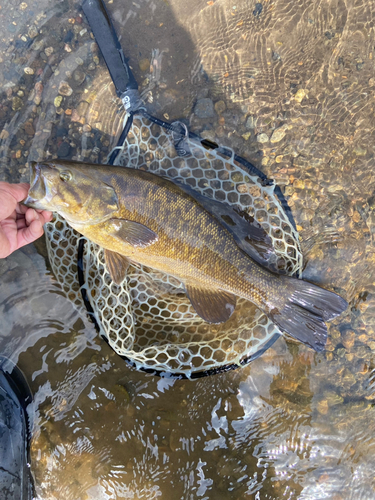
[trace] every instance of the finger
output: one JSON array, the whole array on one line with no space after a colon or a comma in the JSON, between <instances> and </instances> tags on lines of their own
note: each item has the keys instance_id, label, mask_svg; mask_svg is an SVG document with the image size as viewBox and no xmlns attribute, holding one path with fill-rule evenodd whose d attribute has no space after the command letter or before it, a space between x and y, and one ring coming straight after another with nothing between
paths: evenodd
<instances>
[{"instance_id":1,"label":"finger","mask_svg":"<svg viewBox=\"0 0 375 500\"><path fill-rule=\"evenodd\" d=\"M36 210L32 208L28 208L26 212L25 213L25 217L27 225L30 225L32 221L36 220L40 220L40 215Z\"/></svg>"},{"instance_id":2,"label":"finger","mask_svg":"<svg viewBox=\"0 0 375 500\"><path fill-rule=\"evenodd\" d=\"M10 194L17 202L20 202L26 198L30 185L26 183L14 184L9 184L4 182L0 182L0 191L5 191L5 192Z\"/></svg>"},{"instance_id":3,"label":"finger","mask_svg":"<svg viewBox=\"0 0 375 500\"><path fill-rule=\"evenodd\" d=\"M25 214L25 218L28 226L33 220L40 220L42 224L43 225L52 219L52 212L47 211L43 210L37 210L30 208L29 208Z\"/></svg>"},{"instance_id":4,"label":"finger","mask_svg":"<svg viewBox=\"0 0 375 500\"><path fill-rule=\"evenodd\" d=\"M16 219L16 209L19 202L26 197L28 190L29 184L11 184L4 182L0 182L0 198L1 202L0 207L0 220L3 220L9 217Z\"/></svg>"},{"instance_id":5,"label":"finger","mask_svg":"<svg viewBox=\"0 0 375 500\"><path fill-rule=\"evenodd\" d=\"M29 207L26 206L20 203L17 203L16 209L17 217L18 219L18 216L22 216L21 217L25 214Z\"/></svg>"},{"instance_id":6,"label":"finger","mask_svg":"<svg viewBox=\"0 0 375 500\"><path fill-rule=\"evenodd\" d=\"M17 230L23 229L24 228L28 226L27 222L26 224L26 220L24 217L16 220L16 224Z\"/></svg>"},{"instance_id":7,"label":"finger","mask_svg":"<svg viewBox=\"0 0 375 500\"><path fill-rule=\"evenodd\" d=\"M0 258L4 258L8 256L11 252L11 246L8 238L0 227Z\"/></svg>"},{"instance_id":8,"label":"finger","mask_svg":"<svg viewBox=\"0 0 375 500\"><path fill-rule=\"evenodd\" d=\"M45 222L49 222L51 221L53 217L53 213L49 211L45 210L44 209L41 213L44 218Z\"/></svg>"},{"instance_id":9,"label":"finger","mask_svg":"<svg viewBox=\"0 0 375 500\"><path fill-rule=\"evenodd\" d=\"M43 229L42 224L40 220L33 220L29 226L22 229L18 232L17 239L17 244L18 242L17 248L22 247L34 241L43 235Z\"/></svg>"}]
</instances>

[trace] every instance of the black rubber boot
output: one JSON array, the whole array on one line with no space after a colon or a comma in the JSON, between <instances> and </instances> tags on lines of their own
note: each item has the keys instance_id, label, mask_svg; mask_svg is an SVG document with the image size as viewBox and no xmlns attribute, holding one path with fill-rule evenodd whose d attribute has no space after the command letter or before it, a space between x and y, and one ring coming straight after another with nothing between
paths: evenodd
<instances>
[{"instance_id":1,"label":"black rubber boot","mask_svg":"<svg viewBox=\"0 0 375 500\"><path fill-rule=\"evenodd\" d=\"M31 427L31 423L25 408L32 402L32 394L23 373L12 363L6 358L0 356L0 500L31 500L34 495L34 489L29 462Z\"/></svg>"}]
</instances>

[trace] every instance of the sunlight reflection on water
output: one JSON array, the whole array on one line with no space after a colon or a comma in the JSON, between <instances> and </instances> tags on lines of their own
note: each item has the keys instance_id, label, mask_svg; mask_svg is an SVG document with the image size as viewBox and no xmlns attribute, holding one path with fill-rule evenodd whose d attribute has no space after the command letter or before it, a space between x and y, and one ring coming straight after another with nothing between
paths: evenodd
<instances>
[{"instance_id":1,"label":"sunlight reflection on water","mask_svg":"<svg viewBox=\"0 0 375 500\"><path fill-rule=\"evenodd\" d=\"M192 382L157 378L130 368L99 338L87 318L81 317L62 293L43 260L43 244L20 251L0 263L1 351L24 369L34 393L35 426L31 457L39 498L75 500L124 498L239 499L374 499L374 434L375 428L373 378L375 363L374 212L374 30L375 12L371 2L263 2L261 11L255 1L167 2L140 1L128 7L116 0L108 5L151 112L174 119L187 118L192 130L235 149L276 179L289 199L308 258L304 277L336 289L350 300L349 312L330 327L326 353L318 354L280 338L262 357L243 369ZM123 115L105 67L76 4L67 0L53 5L39 0L20 7L1 1L0 80L3 89L0 104L0 179L15 182L28 179L25 160L45 156L77 157L87 161L103 161L114 143ZM196 100L208 97L216 107L213 116L201 119L194 113ZM66 80L73 93L58 100L60 82ZM286 123L284 138L272 143L273 133Z\"/></svg>"}]
</instances>

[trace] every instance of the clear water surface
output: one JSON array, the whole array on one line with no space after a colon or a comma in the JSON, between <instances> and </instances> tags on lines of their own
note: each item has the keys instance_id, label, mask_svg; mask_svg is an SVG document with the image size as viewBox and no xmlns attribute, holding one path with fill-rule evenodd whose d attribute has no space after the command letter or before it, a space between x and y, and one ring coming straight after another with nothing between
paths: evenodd
<instances>
[{"instance_id":1,"label":"clear water surface","mask_svg":"<svg viewBox=\"0 0 375 500\"><path fill-rule=\"evenodd\" d=\"M34 393L35 424L32 451L32 464L39 499L89 500L125 499L333 499L375 499L375 422L373 381L375 362L375 191L374 168L375 118L375 4L367 0L264 1L232 0L109 0L108 7L150 111L169 120L186 119L192 131L233 148L279 182L294 212L307 262L304 277L339 292L351 303L345 315L330 325L327 351L318 355L302 345L280 339L262 357L242 369L194 381L164 379L130 369L98 336L92 324L78 313L64 295L48 267L43 239L0 262L0 349L24 370ZM28 180L26 160L57 157L104 163L120 128L123 112L78 1L0 0L0 179L12 182ZM205 97L211 100L215 111L198 113L195 104ZM283 138L272 135L285 124Z\"/></svg>"}]
</instances>

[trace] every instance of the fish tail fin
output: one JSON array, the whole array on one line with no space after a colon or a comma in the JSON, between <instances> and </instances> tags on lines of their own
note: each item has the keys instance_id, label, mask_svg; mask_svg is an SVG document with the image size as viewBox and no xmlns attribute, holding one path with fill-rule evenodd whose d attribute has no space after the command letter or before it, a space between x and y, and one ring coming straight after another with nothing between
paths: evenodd
<instances>
[{"instance_id":1,"label":"fish tail fin","mask_svg":"<svg viewBox=\"0 0 375 500\"><path fill-rule=\"evenodd\" d=\"M327 327L325 322L331 320L342 313L348 306L347 302L341 297L333 292L329 291L305 281L301 281L293 279L288 284L287 288L291 293L283 300L284 306L281 310L274 308L269 313L270 319L284 332L319 352L324 349L327 339Z\"/></svg>"}]
</instances>

